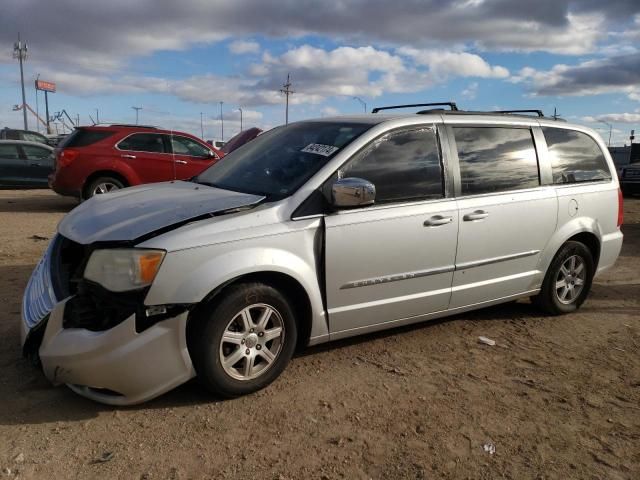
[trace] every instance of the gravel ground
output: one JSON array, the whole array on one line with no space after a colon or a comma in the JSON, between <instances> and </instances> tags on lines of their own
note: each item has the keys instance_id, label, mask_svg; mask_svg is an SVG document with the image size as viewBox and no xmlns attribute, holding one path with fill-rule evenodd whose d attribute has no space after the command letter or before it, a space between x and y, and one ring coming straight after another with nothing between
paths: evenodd
<instances>
[{"instance_id":1,"label":"gravel ground","mask_svg":"<svg viewBox=\"0 0 640 480\"><path fill-rule=\"evenodd\" d=\"M640 199L626 199L623 252L615 268L596 280L590 297L578 313L554 318L543 316L526 301L481 310L447 319L313 348L295 357L281 378L268 388L256 394L226 402L211 398L194 381L146 404L132 408L113 408L87 401L63 387L55 388L21 356L19 341L20 301L29 276L59 221L76 203L47 191L1 191L0 196L0 452L0 478L177 478L348 479L389 478L638 479L640 474ZM481 335L497 340L493 347L477 343Z\"/></svg>"}]
</instances>

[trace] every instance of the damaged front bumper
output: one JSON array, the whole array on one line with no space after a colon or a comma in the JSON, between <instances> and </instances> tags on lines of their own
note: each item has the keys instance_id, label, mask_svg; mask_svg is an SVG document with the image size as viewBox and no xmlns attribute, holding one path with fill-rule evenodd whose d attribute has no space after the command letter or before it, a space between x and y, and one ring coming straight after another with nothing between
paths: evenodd
<instances>
[{"instance_id":1,"label":"damaged front bumper","mask_svg":"<svg viewBox=\"0 0 640 480\"><path fill-rule=\"evenodd\" d=\"M99 332L78 328L64 328L63 323L65 307L70 298L55 305L48 317L39 351L39 355L45 375L54 385L65 384L78 394L99 402L112 405L130 405L144 402L160 395L193 378L195 374L188 351L186 339L186 327L188 312L183 312L175 317L163 320L141 332L136 332L135 315L131 315L123 322L108 330ZM26 323L23 319L23 338L27 338Z\"/></svg>"}]
</instances>

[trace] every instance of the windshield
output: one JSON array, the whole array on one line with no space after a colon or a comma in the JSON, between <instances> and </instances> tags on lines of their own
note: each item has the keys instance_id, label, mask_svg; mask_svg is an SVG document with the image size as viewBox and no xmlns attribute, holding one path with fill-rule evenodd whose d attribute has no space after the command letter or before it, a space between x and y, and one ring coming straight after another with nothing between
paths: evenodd
<instances>
[{"instance_id":1,"label":"windshield","mask_svg":"<svg viewBox=\"0 0 640 480\"><path fill-rule=\"evenodd\" d=\"M261 135L229 154L197 177L196 182L224 189L267 196L271 200L280 199L292 194L343 148L372 126L372 124L320 122L300 122L290 125L276 128Z\"/></svg>"}]
</instances>

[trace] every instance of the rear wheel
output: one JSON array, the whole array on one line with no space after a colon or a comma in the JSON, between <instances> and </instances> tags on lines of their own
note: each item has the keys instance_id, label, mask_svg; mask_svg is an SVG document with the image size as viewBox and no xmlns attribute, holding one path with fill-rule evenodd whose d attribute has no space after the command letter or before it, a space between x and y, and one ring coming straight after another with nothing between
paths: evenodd
<instances>
[{"instance_id":1,"label":"rear wheel","mask_svg":"<svg viewBox=\"0 0 640 480\"><path fill-rule=\"evenodd\" d=\"M589 292L594 274L594 262L591 252L584 244L574 241L569 241L563 245L554 258L545 276L540 293L534 298L534 302L541 308L548 313L555 315L573 312L581 306Z\"/></svg>"},{"instance_id":2,"label":"rear wheel","mask_svg":"<svg viewBox=\"0 0 640 480\"><path fill-rule=\"evenodd\" d=\"M106 177L99 177L93 180L86 188L83 196L85 200L89 199L95 195L109 193L113 191L121 189L125 187L124 183L120 180L114 177L104 176Z\"/></svg>"},{"instance_id":3,"label":"rear wheel","mask_svg":"<svg viewBox=\"0 0 640 480\"><path fill-rule=\"evenodd\" d=\"M200 381L207 389L224 397L233 397L250 393L260 389L274 381L285 368L294 352L297 336L297 330L293 310L284 296L273 287L258 283L233 285L223 293L220 301L202 309L191 332L191 346L193 362Z\"/></svg>"}]
</instances>

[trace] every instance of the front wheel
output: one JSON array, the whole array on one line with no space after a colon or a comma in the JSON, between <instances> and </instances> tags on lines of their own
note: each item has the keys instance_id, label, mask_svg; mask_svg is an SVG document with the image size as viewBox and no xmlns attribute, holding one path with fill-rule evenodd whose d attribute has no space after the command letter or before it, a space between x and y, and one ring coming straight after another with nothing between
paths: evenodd
<instances>
[{"instance_id":1,"label":"front wheel","mask_svg":"<svg viewBox=\"0 0 640 480\"><path fill-rule=\"evenodd\" d=\"M191 331L191 347L194 366L200 382L209 390L224 397L234 397L250 393L265 387L278 377L290 360L296 346L297 330L293 310L284 296L273 287L258 283L246 283L232 286L222 294L222 299L209 308L205 305L194 320L196 323Z\"/></svg>"},{"instance_id":2,"label":"front wheel","mask_svg":"<svg viewBox=\"0 0 640 480\"><path fill-rule=\"evenodd\" d=\"M594 274L594 262L591 252L584 244L574 241L569 241L563 245L554 258L547 271L540 293L534 298L534 302L545 311L553 315L558 315L572 312L581 306L589 292Z\"/></svg>"}]
</instances>

